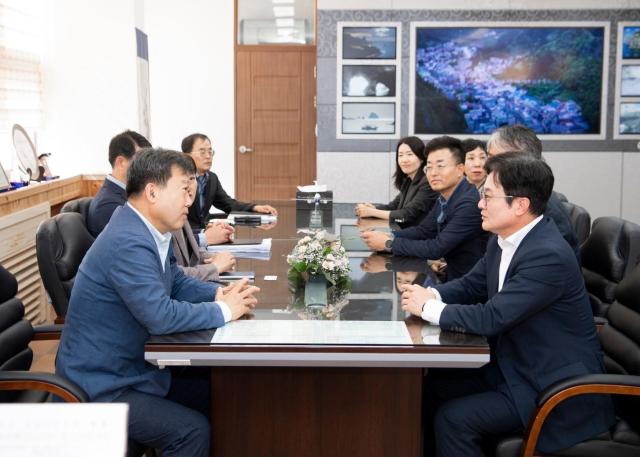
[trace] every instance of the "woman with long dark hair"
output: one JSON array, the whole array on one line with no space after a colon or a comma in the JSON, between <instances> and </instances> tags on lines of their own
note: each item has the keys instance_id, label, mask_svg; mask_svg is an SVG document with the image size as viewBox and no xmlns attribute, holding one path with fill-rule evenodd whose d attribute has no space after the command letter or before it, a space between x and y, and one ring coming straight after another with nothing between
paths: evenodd
<instances>
[{"instance_id":1,"label":"woman with long dark hair","mask_svg":"<svg viewBox=\"0 0 640 457\"><path fill-rule=\"evenodd\" d=\"M368 217L391 220L404 227L418 224L429 211L437 198L437 193L431 189L426 179L423 169L426 161L423 142L420 138L413 136L400 139L396 148L396 170L394 176L394 185L400 192L389 204L383 204L359 203L356 207L356 215L363 218Z\"/></svg>"}]
</instances>

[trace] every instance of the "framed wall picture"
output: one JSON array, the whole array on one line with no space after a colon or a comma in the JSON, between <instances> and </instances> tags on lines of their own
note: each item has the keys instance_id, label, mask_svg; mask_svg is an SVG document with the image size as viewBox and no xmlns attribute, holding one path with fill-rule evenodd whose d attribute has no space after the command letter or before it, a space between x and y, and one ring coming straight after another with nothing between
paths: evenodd
<instances>
[{"instance_id":1,"label":"framed wall picture","mask_svg":"<svg viewBox=\"0 0 640 457\"><path fill-rule=\"evenodd\" d=\"M372 24L371 26L358 25L356 26L346 26L342 28L342 59L374 59L395 60L397 56L398 43L399 39L398 34L398 28Z\"/></svg>"},{"instance_id":2,"label":"framed wall picture","mask_svg":"<svg viewBox=\"0 0 640 457\"><path fill-rule=\"evenodd\" d=\"M619 137L627 138L631 135L640 135L640 101L636 102L624 102L620 104L620 117L618 131Z\"/></svg>"},{"instance_id":3,"label":"framed wall picture","mask_svg":"<svg viewBox=\"0 0 640 457\"><path fill-rule=\"evenodd\" d=\"M622 65L621 70L621 84L620 95L623 97L640 97L640 64L636 65Z\"/></svg>"},{"instance_id":4,"label":"framed wall picture","mask_svg":"<svg viewBox=\"0 0 640 457\"><path fill-rule=\"evenodd\" d=\"M0 163L0 191L8 190L11 186L7 175L4 169Z\"/></svg>"},{"instance_id":5,"label":"framed wall picture","mask_svg":"<svg viewBox=\"0 0 640 457\"><path fill-rule=\"evenodd\" d=\"M336 139L399 139L400 129L398 123L400 118L401 72L401 22L344 22L337 25L336 124Z\"/></svg>"},{"instance_id":6,"label":"framed wall picture","mask_svg":"<svg viewBox=\"0 0 640 457\"><path fill-rule=\"evenodd\" d=\"M396 97L396 65L343 65L342 70L342 96L349 97Z\"/></svg>"},{"instance_id":7,"label":"framed wall picture","mask_svg":"<svg viewBox=\"0 0 640 457\"><path fill-rule=\"evenodd\" d=\"M377 135L395 135L396 131L396 103L362 103L344 102L342 105L342 134L365 134L374 136Z\"/></svg>"},{"instance_id":8,"label":"framed wall picture","mask_svg":"<svg viewBox=\"0 0 640 457\"><path fill-rule=\"evenodd\" d=\"M464 22L416 22L411 24L410 41L410 68L409 133L428 138L444 134L485 137L502 125L519 123L528 126L544 139L604 139L606 135L606 94L608 74L609 22L491 22L480 25Z\"/></svg>"},{"instance_id":9,"label":"framed wall picture","mask_svg":"<svg viewBox=\"0 0 640 457\"><path fill-rule=\"evenodd\" d=\"M640 59L640 24L630 23L632 24L626 25L622 24L622 31L617 35L622 37L622 59Z\"/></svg>"},{"instance_id":10,"label":"framed wall picture","mask_svg":"<svg viewBox=\"0 0 640 457\"><path fill-rule=\"evenodd\" d=\"M640 139L640 121L639 117L640 109L640 22L619 22L618 27L618 36L623 38L618 40L616 67L616 73L617 77L616 84L614 123L614 130L613 135L614 139Z\"/></svg>"}]
</instances>

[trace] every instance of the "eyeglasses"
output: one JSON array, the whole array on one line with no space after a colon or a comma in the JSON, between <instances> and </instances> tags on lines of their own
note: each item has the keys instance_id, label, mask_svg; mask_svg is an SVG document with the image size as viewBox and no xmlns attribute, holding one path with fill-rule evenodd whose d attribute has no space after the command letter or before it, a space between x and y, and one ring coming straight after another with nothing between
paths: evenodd
<instances>
[{"instance_id":1,"label":"eyeglasses","mask_svg":"<svg viewBox=\"0 0 640 457\"><path fill-rule=\"evenodd\" d=\"M197 149L199 150L195 151L200 157L212 157L215 155L215 151L211 149L207 150L208 149Z\"/></svg>"},{"instance_id":2,"label":"eyeglasses","mask_svg":"<svg viewBox=\"0 0 640 457\"><path fill-rule=\"evenodd\" d=\"M428 165L423 168L424 173L427 174L432 171L434 170L441 171L453 165L449 164L446 164L440 163L434 166L430 165Z\"/></svg>"},{"instance_id":3,"label":"eyeglasses","mask_svg":"<svg viewBox=\"0 0 640 457\"><path fill-rule=\"evenodd\" d=\"M517 198L517 196L503 195L505 196L492 196L486 195L485 191L483 190L481 191L480 192L480 199L484 201L485 206L489 204L487 203L492 199L498 198L511 199Z\"/></svg>"}]
</instances>

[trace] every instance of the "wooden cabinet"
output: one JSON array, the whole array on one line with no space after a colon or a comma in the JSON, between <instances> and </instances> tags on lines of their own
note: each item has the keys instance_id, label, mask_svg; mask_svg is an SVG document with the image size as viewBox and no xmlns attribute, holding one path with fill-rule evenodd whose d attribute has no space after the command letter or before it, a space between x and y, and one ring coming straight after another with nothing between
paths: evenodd
<instances>
[{"instance_id":1,"label":"wooden cabinet","mask_svg":"<svg viewBox=\"0 0 640 457\"><path fill-rule=\"evenodd\" d=\"M18 297L24 302L26 318L35 324L52 321L53 311L49 305L46 293L40 277L36 256L35 237L38 226L44 220L58 213L63 204L70 200L86 196L94 196L104 180L104 175L83 175L35 184L13 191L0 194L0 264L9 270L18 280Z\"/></svg>"}]
</instances>

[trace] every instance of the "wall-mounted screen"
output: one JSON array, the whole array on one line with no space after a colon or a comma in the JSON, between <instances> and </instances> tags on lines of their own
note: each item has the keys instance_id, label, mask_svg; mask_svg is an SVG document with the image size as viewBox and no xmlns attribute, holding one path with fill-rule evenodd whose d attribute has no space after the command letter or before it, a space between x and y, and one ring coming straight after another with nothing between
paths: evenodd
<instances>
[{"instance_id":1,"label":"wall-mounted screen","mask_svg":"<svg viewBox=\"0 0 640 457\"><path fill-rule=\"evenodd\" d=\"M353 97L396 97L396 65L343 65L342 70L342 95Z\"/></svg>"},{"instance_id":2,"label":"wall-mounted screen","mask_svg":"<svg viewBox=\"0 0 640 457\"><path fill-rule=\"evenodd\" d=\"M397 29L394 27L344 27L342 39L342 59L396 59L396 35Z\"/></svg>"},{"instance_id":3,"label":"wall-mounted screen","mask_svg":"<svg viewBox=\"0 0 640 457\"><path fill-rule=\"evenodd\" d=\"M640 134L640 103L621 103L620 110L619 132L621 135L630 134Z\"/></svg>"},{"instance_id":4,"label":"wall-mounted screen","mask_svg":"<svg viewBox=\"0 0 640 457\"><path fill-rule=\"evenodd\" d=\"M489 134L502 125L521 123L544 135L604 135L605 86L608 39L608 28L607 24L581 25L549 24L530 26L516 26L512 23L479 27L457 24L415 23L412 30L412 76L411 99L413 134Z\"/></svg>"},{"instance_id":5,"label":"wall-mounted screen","mask_svg":"<svg viewBox=\"0 0 640 457\"><path fill-rule=\"evenodd\" d=\"M636 26L629 26L624 28L623 32L623 36L622 59L640 59L640 27Z\"/></svg>"}]
</instances>

